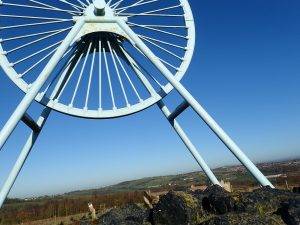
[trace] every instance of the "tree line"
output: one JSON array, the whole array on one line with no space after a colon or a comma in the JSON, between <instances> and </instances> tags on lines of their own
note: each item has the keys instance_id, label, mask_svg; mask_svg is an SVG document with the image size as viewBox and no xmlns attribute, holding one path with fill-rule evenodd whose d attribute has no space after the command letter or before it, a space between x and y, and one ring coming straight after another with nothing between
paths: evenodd
<instances>
[{"instance_id":1,"label":"tree line","mask_svg":"<svg viewBox=\"0 0 300 225\"><path fill-rule=\"evenodd\" d=\"M88 212L88 203L91 202L94 206L96 210L104 210L118 206L121 206L130 203L138 203L142 202L143 193L138 191L133 192L127 192L108 194L103 195L95 193L95 194L84 196L62 196L50 198L41 199L29 201L19 200L15 199L6 201L6 202L0 212L0 224L10 225L11 224L19 224L36 220L40 220L58 217L62 217L74 215Z\"/></svg>"}]
</instances>

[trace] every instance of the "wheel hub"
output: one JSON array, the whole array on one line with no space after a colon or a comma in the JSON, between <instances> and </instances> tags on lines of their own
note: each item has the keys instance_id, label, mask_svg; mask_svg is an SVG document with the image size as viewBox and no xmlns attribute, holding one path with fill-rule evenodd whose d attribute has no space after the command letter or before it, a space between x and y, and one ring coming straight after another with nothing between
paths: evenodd
<instances>
[{"instance_id":1,"label":"wheel hub","mask_svg":"<svg viewBox=\"0 0 300 225\"><path fill-rule=\"evenodd\" d=\"M105 10L106 4L104 0L95 0L93 4L94 6L94 11L95 15L100 16L104 16L105 14Z\"/></svg>"},{"instance_id":2,"label":"wheel hub","mask_svg":"<svg viewBox=\"0 0 300 225\"><path fill-rule=\"evenodd\" d=\"M116 16L114 11L111 7L106 4L104 0L95 0L94 2L87 7L85 11L83 16L86 18L86 22L76 37L74 41L79 41L82 37L92 33L112 33L122 37L125 39L129 40L129 38L125 32L118 26L116 22L112 22L117 19L115 18L118 16ZM75 22L78 18L79 17L74 17L73 19ZM125 17L121 17L122 19L127 20L127 18Z\"/></svg>"}]
</instances>

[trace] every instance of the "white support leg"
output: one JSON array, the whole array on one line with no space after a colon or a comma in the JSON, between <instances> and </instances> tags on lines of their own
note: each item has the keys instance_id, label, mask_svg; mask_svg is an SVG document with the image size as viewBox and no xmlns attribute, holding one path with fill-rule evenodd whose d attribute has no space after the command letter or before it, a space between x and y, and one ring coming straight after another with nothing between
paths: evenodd
<instances>
[{"instance_id":1,"label":"white support leg","mask_svg":"<svg viewBox=\"0 0 300 225\"><path fill-rule=\"evenodd\" d=\"M38 119L37 124L40 128L38 132L32 131L31 131L30 135L27 140L26 143L23 148L9 175L0 192L0 208L1 208L14 183L24 164L28 156L38 137L40 133L40 132L44 125L51 111L52 110L48 108L46 106L41 115Z\"/></svg>"},{"instance_id":2,"label":"white support leg","mask_svg":"<svg viewBox=\"0 0 300 225\"><path fill-rule=\"evenodd\" d=\"M3 146L27 110L48 78L59 62L80 30L84 24L84 18L78 20L72 29L60 45L57 50L51 58L37 79L32 85L29 91L24 97L20 103L3 128L0 132L0 151Z\"/></svg>"},{"instance_id":3,"label":"white support leg","mask_svg":"<svg viewBox=\"0 0 300 225\"><path fill-rule=\"evenodd\" d=\"M174 115L174 119L172 124L171 124L192 155L195 159L204 172L208 177L213 184L216 184L221 186L219 182L209 167L199 153L196 148L185 133L179 124L175 119L176 115ZM125 52L124 51L124 55L128 61L130 66L135 72L140 80L143 84L147 90L152 96L157 95L156 91L144 75L141 69L135 61L130 55ZM169 110L165 105L162 100L157 104L162 111L166 118L170 121L170 118L171 114ZM185 106L181 106L183 111L184 110Z\"/></svg>"},{"instance_id":4,"label":"white support leg","mask_svg":"<svg viewBox=\"0 0 300 225\"><path fill-rule=\"evenodd\" d=\"M0 208L1 208L10 191L16 180L24 164L34 145L44 125L50 114L51 110L51 109L47 107L46 106L40 116L36 122L31 118L24 119L24 117L23 116L22 121L26 123L32 130L16 162L9 175L0 192ZM50 97L50 99L55 99L58 95L60 92L61 88L64 84L65 76L66 78L66 73L64 73L60 78L57 83ZM72 68L69 63L70 61L65 65L67 65L66 70L67 71L71 70Z\"/></svg>"},{"instance_id":5,"label":"white support leg","mask_svg":"<svg viewBox=\"0 0 300 225\"><path fill-rule=\"evenodd\" d=\"M155 55L126 23L124 20L118 18L117 23L131 39L133 44L142 51L145 56L153 63L170 83L190 105L195 111L210 128L219 138L236 157L249 171L256 179L261 185L266 186L274 187L270 182L253 163L243 152L237 145L226 133L217 123L205 110L191 94L187 90L179 81L175 79L173 75L165 66Z\"/></svg>"},{"instance_id":6,"label":"white support leg","mask_svg":"<svg viewBox=\"0 0 300 225\"><path fill-rule=\"evenodd\" d=\"M194 145L190 140L187 135L181 127L179 123L174 119L171 123L171 120L170 122L172 126L176 132L188 149L199 165L212 183L212 184L221 186L218 180L212 171L201 156ZM158 104L159 107L167 119L168 119L171 114L171 113L167 107L163 102L162 99Z\"/></svg>"},{"instance_id":7,"label":"white support leg","mask_svg":"<svg viewBox=\"0 0 300 225\"><path fill-rule=\"evenodd\" d=\"M56 52L52 57L45 68L40 75L33 85L30 90L25 96L0 133L0 150L20 120L22 119L31 103L34 99L49 76L52 72L59 61L66 51L81 28L84 24L84 20L78 20L73 28L62 43ZM1 208L14 183L34 145L51 111L51 109L46 106L38 119L37 123L35 124L40 129L33 129L24 146L6 181L3 186L0 192L0 208ZM59 88L62 84L62 79L60 79L57 84L55 89L50 98L54 98L58 93ZM33 123L33 121L29 121Z\"/></svg>"}]
</instances>

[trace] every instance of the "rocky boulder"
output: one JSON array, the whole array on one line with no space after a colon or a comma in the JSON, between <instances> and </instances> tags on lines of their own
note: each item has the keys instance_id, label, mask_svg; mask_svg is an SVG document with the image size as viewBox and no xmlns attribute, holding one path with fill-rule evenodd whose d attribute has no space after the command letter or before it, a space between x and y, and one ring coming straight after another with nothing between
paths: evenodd
<instances>
[{"instance_id":1,"label":"rocky boulder","mask_svg":"<svg viewBox=\"0 0 300 225\"><path fill-rule=\"evenodd\" d=\"M281 203L290 199L293 199L296 195L288 191L273 189L269 187L263 187L258 189L257 189L252 192L246 193L240 193L240 194L236 196L237 204L240 211L253 212L260 213L258 214L274 213L279 208Z\"/></svg>"},{"instance_id":2,"label":"rocky boulder","mask_svg":"<svg viewBox=\"0 0 300 225\"><path fill-rule=\"evenodd\" d=\"M285 224L279 216L273 215L267 215L261 216L256 214L238 213L240 214L234 213L229 213L231 214L217 216L207 221L200 224L198 225L283 225Z\"/></svg>"},{"instance_id":3,"label":"rocky boulder","mask_svg":"<svg viewBox=\"0 0 300 225\"><path fill-rule=\"evenodd\" d=\"M300 187L293 187L293 190L292 188L293 193L295 193L300 194Z\"/></svg>"},{"instance_id":4,"label":"rocky boulder","mask_svg":"<svg viewBox=\"0 0 300 225\"><path fill-rule=\"evenodd\" d=\"M281 207L277 210L276 214L280 215L282 219L286 224L291 225L299 225L300 223L300 198L295 198L297 199L290 200L286 202L281 203Z\"/></svg>"},{"instance_id":5,"label":"rocky boulder","mask_svg":"<svg viewBox=\"0 0 300 225\"><path fill-rule=\"evenodd\" d=\"M157 205L153 208L152 215L152 223L156 225L194 225L198 224L203 213L201 207L201 205L195 197L187 193L183 192L177 192L172 191L161 197L161 198Z\"/></svg>"},{"instance_id":6,"label":"rocky boulder","mask_svg":"<svg viewBox=\"0 0 300 225\"><path fill-rule=\"evenodd\" d=\"M104 214L98 216L99 220L92 222L89 214L81 220L81 225L90 225L94 224L101 225L300 225L300 195L289 191L274 189L267 187L260 188L252 192L242 193L229 193L219 186L215 186L208 187L205 191L186 192L180 191L171 191L161 197L158 203L154 204L152 209L145 209L136 204L132 204L122 207L113 209Z\"/></svg>"},{"instance_id":7,"label":"rocky boulder","mask_svg":"<svg viewBox=\"0 0 300 225\"><path fill-rule=\"evenodd\" d=\"M147 211L136 204L130 204L120 208L116 208L111 210L105 214L101 216L98 222L99 225L140 225L147 221L148 219L148 215Z\"/></svg>"},{"instance_id":8,"label":"rocky boulder","mask_svg":"<svg viewBox=\"0 0 300 225\"><path fill-rule=\"evenodd\" d=\"M236 203L234 199L229 192L228 192L218 185L214 185L210 187L209 187L204 191L201 193L195 193L198 198L202 203L202 205L203 209L210 213L217 214L223 214L234 211L236 207Z\"/></svg>"}]
</instances>

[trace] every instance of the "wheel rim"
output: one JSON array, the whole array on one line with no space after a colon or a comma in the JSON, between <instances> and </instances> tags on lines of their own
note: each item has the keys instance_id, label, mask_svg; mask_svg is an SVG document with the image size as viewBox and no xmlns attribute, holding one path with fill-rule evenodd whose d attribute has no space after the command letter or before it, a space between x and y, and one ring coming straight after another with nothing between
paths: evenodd
<instances>
[{"instance_id":1,"label":"wheel rim","mask_svg":"<svg viewBox=\"0 0 300 225\"><path fill-rule=\"evenodd\" d=\"M74 116L89 118L110 118L123 116L135 113L147 108L159 101L166 94L172 90L172 86L161 77L158 72L142 54L121 34L117 32L101 31L96 30L77 39L69 49L35 100L57 111ZM10 1L6 0L0 7L0 35L1 39L0 48L0 63L5 72L14 83L23 91L27 93L35 79L73 25L73 17L83 15L92 3L87 0L58 0L49 2L45 0L26 0ZM195 34L193 16L187 0L174 0L170 1L154 0L112 0L107 3L117 16L128 17L127 23L173 74L178 80L182 79L191 61L195 43ZM149 94L134 69L137 65L149 83L154 87L157 94ZM51 94L59 90L59 94L55 95Z\"/></svg>"}]
</instances>

